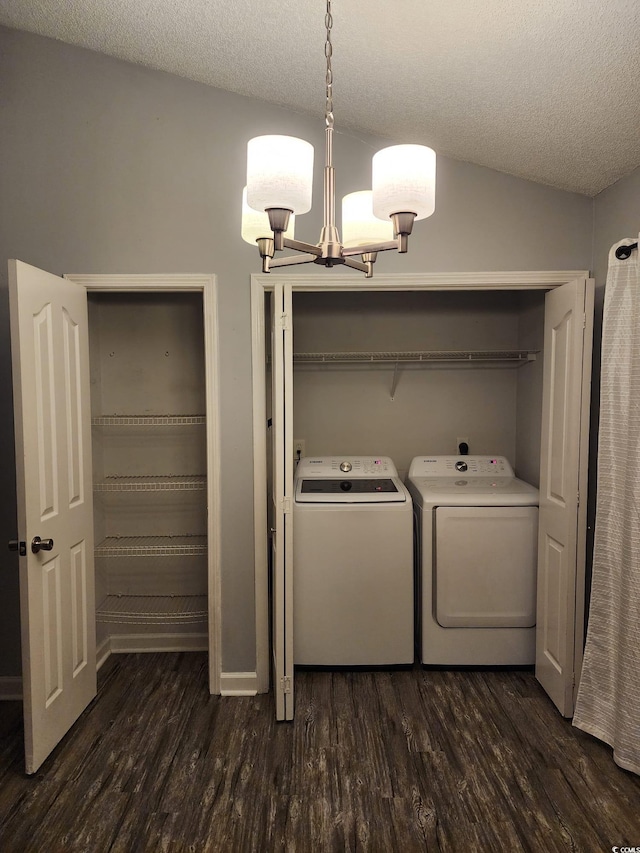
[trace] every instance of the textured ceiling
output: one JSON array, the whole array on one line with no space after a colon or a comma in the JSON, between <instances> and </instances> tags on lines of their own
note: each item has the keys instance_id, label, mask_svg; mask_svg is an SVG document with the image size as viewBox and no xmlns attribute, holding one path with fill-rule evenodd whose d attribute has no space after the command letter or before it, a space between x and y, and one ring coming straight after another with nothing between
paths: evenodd
<instances>
[{"instance_id":1,"label":"textured ceiling","mask_svg":"<svg viewBox=\"0 0 640 853\"><path fill-rule=\"evenodd\" d=\"M393 140L428 144L441 154L586 195L594 195L640 165L640 0L333 0L333 58L335 127L364 131ZM274 102L322 117L324 106L324 0L281 0L273 5L254 0L0 0L0 24L52 37L228 90Z\"/></svg>"}]
</instances>

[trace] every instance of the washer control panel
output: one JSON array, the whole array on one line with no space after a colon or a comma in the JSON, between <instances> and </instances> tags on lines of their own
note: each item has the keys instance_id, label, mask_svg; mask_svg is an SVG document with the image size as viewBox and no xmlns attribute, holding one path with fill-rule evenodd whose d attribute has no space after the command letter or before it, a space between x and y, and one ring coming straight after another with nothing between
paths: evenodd
<instances>
[{"instance_id":1,"label":"washer control panel","mask_svg":"<svg viewBox=\"0 0 640 853\"><path fill-rule=\"evenodd\" d=\"M390 457L368 456L352 457L306 457L301 459L296 468L296 477L327 477L334 476L338 477L342 474L348 474L351 479L359 477L397 477L397 472L396 468Z\"/></svg>"},{"instance_id":2,"label":"washer control panel","mask_svg":"<svg viewBox=\"0 0 640 853\"><path fill-rule=\"evenodd\" d=\"M425 456L413 458L409 473L409 477L456 477L463 473L465 478L480 477L514 477L513 469L506 458L502 456Z\"/></svg>"}]
</instances>

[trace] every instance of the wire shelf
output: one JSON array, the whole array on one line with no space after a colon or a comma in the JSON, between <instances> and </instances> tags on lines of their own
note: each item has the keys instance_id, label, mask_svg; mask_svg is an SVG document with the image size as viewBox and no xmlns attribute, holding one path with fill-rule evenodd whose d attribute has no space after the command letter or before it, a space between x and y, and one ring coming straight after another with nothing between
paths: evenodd
<instances>
[{"instance_id":1,"label":"wire shelf","mask_svg":"<svg viewBox=\"0 0 640 853\"><path fill-rule=\"evenodd\" d=\"M100 622L117 623L158 624L156 623L189 624L207 621L207 595L148 595L110 594L98 609L96 615Z\"/></svg>"},{"instance_id":2,"label":"wire shelf","mask_svg":"<svg viewBox=\"0 0 640 853\"><path fill-rule=\"evenodd\" d=\"M514 350L413 351L321 352L293 353L293 361L298 364L353 365L392 365L394 370L389 399L394 400L402 365L456 365L463 368L467 365L490 365L494 368L517 367L535 361L539 351L533 350L518 349Z\"/></svg>"},{"instance_id":3,"label":"wire shelf","mask_svg":"<svg viewBox=\"0 0 640 853\"><path fill-rule=\"evenodd\" d=\"M206 489L207 479L204 475L144 475L136 476L115 474L106 476L103 481L95 484L93 488L95 492L138 492L161 491L194 491Z\"/></svg>"},{"instance_id":4,"label":"wire shelf","mask_svg":"<svg viewBox=\"0 0 640 853\"><path fill-rule=\"evenodd\" d=\"M113 415L94 417L91 420L91 425L96 426L171 426L201 425L206 423L206 415Z\"/></svg>"},{"instance_id":5,"label":"wire shelf","mask_svg":"<svg viewBox=\"0 0 640 853\"><path fill-rule=\"evenodd\" d=\"M305 363L379 363L383 362L404 363L454 362L477 361L522 362L535 360L538 351L518 349L514 350L484 351L480 350L452 351L410 351L362 352L338 352L294 353L293 358L294 362Z\"/></svg>"},{"instance_id":6,"label":"wire shelf","mask_svg":"<svg viewBox=\"0 0 640 853\"><path fill-rule=\"evenodd\" d=\"M109 536L102 540L95 549L95 556L108 558L115 557L159 557L182 556L198 556L207 554L207 535L185 534L183 535L148 536Z\"/></svg>"}]
</instances>

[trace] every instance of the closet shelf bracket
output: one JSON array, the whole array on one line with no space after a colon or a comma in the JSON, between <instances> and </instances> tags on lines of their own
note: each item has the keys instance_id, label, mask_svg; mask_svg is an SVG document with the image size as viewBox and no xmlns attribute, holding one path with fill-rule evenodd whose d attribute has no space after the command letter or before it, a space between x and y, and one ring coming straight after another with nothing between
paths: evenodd
<instances>
[{"instance_id":1,"label":"closet shelf bracket","mask_svg":"<svg viewBox=\"0 0 640 853\"><path fill-rule=\"evenodd\" d=\"M395 392L397 387L399 368L399 363L400 362L396 361L394 371L390 394L391 401L393 401L395 397Z\"/></svg>"}]
</instances>

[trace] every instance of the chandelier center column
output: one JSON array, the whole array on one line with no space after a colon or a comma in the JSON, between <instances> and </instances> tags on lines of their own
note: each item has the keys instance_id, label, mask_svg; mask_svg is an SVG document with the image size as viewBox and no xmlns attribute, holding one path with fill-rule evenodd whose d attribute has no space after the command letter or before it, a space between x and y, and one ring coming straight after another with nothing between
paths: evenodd
<instances>
[{"instance_id":1,"label":"chandelier center column","mask_svg":"<svg viewBox=\"0 0 640 853\"><path fill-rule=\"evenodd\" d=\"M342 248L335 222L335 171L333 165L333 126L329 123L325 130L326 142L326 163L324 169L324 223L321 233L320 245L323 250L323 256L327 259L342 263L341 252Z\"/></svg>"}]
</instances>

